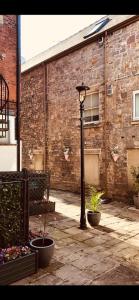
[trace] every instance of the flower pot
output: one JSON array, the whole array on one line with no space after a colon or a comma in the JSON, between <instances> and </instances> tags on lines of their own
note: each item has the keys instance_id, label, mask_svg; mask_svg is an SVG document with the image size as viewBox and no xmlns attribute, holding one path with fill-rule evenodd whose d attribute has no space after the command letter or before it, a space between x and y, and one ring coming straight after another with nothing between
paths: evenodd
<instances>
[{"instance_id":1,"label":"flower pot","mask_svg":"<svg viewBox=\"0 0 139 300\"><path fill-rule=\"evenodd\" d=\"M0 285L8 285L14 282L24 278L37 272L38 266L38 255L37 251L36 251L24 256L16 259L14 260L12 260L1 265L0 266Z\"/></svg>"},{"instance_id":2,"label":"flower pot","mask_svg":"<svg viewBox=\"0 0 139 300\"><path fill-rule=\"evenodd\" d=\"M116 153L112 153L113 160L116 162L118 160L119 156L120 155Z\"/></svg>"},{"instance_id":3,"label":"flower pot","mask_svg":"<svg viewBox=\"0 0 139 300\"><path fill-rule=\"evenodd\" d=\"M89 223L93 228L93 226L97 226L99 224L101 217L101 213L99 212L88 211L87 214L87 218Z\"/></svg>"},{"instance_id":4,"label":"flower pot","mask_svg":"<svg viewBox=\"0 0 139 300\"><path fill-rule=\"evenodd\" d=\"M33 239L30 243L30 245L31 249L36 250L38 250L38 266L42 268L48 266L51 259L53 255L54 251L54 247L55 243L53 239L48 237L46 239L46 236L43 240L43 238L39 238Z\"/></svg>"},{"instance_id":5,"label":"flower pot","mask_svg":"<svg viewBox=\"0 0 139 300\"><path fill-rule=\"evenodd\" d=\"M138 209L139 209L139 195L134 195L133 198L135 207Z\"/></svg>"}]
</instances>

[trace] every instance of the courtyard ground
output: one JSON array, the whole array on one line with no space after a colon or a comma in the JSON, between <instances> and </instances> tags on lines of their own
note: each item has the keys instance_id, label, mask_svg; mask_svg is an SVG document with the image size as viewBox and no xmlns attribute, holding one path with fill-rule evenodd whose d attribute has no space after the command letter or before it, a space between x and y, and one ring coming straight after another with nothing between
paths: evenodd
<instances>
[{"instance_id":1,"label":"courtyard ground","mask_svg":"<svg viewBox=\"0 0 139 300\"><path fill-rule=\"evenodd\" d=\"M13 285L139 285L139 211L125 204L118 202L112 202L108 204L103 204L101 209L102 213L100 225L92 229L87 223L87 230L79 230L80 210L80 196L76 194L59 191L51 191L50 196L50 200L56 202L56 208L54 213L48 213L48 226L47 230L49 234L55 241L55 250L53 258L48 267L41 269L35 274L19 281L14 283ZM30 217L30 228L33 230L39 230L40 226L40 219L36 216Z\"/></svg>"}]
</instances>

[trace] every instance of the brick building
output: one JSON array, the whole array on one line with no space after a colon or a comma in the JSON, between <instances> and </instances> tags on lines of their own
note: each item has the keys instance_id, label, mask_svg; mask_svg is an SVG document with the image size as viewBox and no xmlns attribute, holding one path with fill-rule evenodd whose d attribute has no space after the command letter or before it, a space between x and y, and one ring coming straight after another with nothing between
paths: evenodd
<instances>
[{"instance_id":1,"label":"brick building","mask_svg":"<svg viewBox=\"0 0 139 300\"><path fill-rule=\"evenodd\" d=\"M133 15L109 15L96 22L37 56L22 65L21 104L21 131L23 146L23 166L28 168L37 169L51 169L51 185L55 188L73 191L79 191L80 183L80 136L79 103L78 94L75 87L83 82L90 87L85 101L84 124L84 128L85 142L84 146L85 152L85 173L86 183L98 185L106 191L108 196L118 200L127 199L129 192L131 181L130 166L139 164L139 121L139 16ZM65 160L64 150L69 148L69 160Z\"/></svg>"},{"instance_id":2,"label":"brick building","mask_svg":"<svg viewBox=\"0 0 139 300\"><path fill-rule=\"evenodd\" d=\"M0 15L0 171L7 171L16 170L17 168L16 155L17 157L17 144L15 138L15 124L16 102L16 79L17 61L16 57L17 47L16 43L17 39L16 24L16 15Z\"/></svg>"}]
</instances>

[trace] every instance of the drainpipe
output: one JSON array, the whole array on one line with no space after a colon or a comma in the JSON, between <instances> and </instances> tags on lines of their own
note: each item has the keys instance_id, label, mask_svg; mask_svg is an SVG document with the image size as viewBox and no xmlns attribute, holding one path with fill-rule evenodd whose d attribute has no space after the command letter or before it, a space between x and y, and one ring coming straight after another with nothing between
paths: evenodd
<instances>
[{"instance_id":1,"label":"drainpipe","mask_svg":"<svg viewBox=\"0 0 139 300\"><path fill-rule=\"evenodd\" d=\"M47 65L44 61L44 95L43 100L44 98L43 102L44 118L44 171L46 171L46 145L47 137L46 139L47 129L46 127L47 117L46 113L47 109Z\"/></svg>"},{"instance_id":2,"label":"drainpipe","mask_svg":"<svg viewBox=\"0 0 139 300\"><path fill-rule=\"evenodd\" d=\"M20 94L21 70L21 24L20 15L17 15L16 18L16 130L17 148L17 171L20 171Z\"/></svg>"},{"instance_id":3,"label":"drainpipe","mask_svg":"<svg viewBox=\"0 0 139 300\"><path fill-rule=\"evenodd\" d=\"M107 98L107 82L106 65L106 47L107 35L107 31L105 31L104 36L104 84L105 88L104 95L104 148L105 156L104 154L105 158L105 172L104 181L106 196L107 194L107 141L106 128L107 124L106 126L107 118L107 102L106 104Z\"/></svg>"}]
</instances>

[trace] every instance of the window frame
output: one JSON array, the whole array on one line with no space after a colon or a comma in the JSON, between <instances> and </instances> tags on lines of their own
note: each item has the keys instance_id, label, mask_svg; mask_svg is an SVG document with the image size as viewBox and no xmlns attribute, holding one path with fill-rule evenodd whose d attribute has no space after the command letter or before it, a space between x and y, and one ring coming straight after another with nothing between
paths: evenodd
<instances>
[{"instance_id":1,"label":"window frame","mask_svg":"<svg viewBox=\"0 0 139 300\"><path fill-rule=\"evenodd\" d=\"M139 94L139 90L135 90L137 91L133 91L133 121L139 121L139 115L137 118L135 114L135 110L136 104L135 106L136 99L136 95Z\"/></svg>"},{"instance_id":2,"label":"window frame","mask_svg":"<svg viewBox=\"0 0 139 300\"><path fill-rule=\"evenodd\" d=\"M9 129L6 133L7 136L2 138L0 138L0 146L3 145L7 146L8 145L15 145L17 143L15 137L16 123L16 119L15 115L9 115Z\"/></svg>"},{"instance_id":3,"label":"window frame","mask_svg":"<svg viewBox=\"0 0 139 300\"><path fill-rule=\"evenodd\" d=\"M87 109L84 108L84 112L87 111L91 110L98 109L99 120L87 122L85 122L85 117L83 117L84 125L85 126L86 125L95 124L99 124L100 122L100 113L99 109L100 105L99 106L100 100L100 93L98 92L90 92L86 94L86 97L94 94L98 94L98 106L96 106L92 107L94 108L90 107ZM86 99L85 100L86 102Z\"/></svg>"},{"instance_id":4,"label":"window frame","mask_svg":"<svg viewBox=\"0 0 139 300\"><path fill-rule=\"evenodd\" d=\"M102 20L97 20L99 21L95 23L93 28L84 36L84 40L85 39L95 34L101 30L106 24L107 26L107 24L110 20L110 18L108 17L106 17Z\"/></svg>"}]
</instances>

